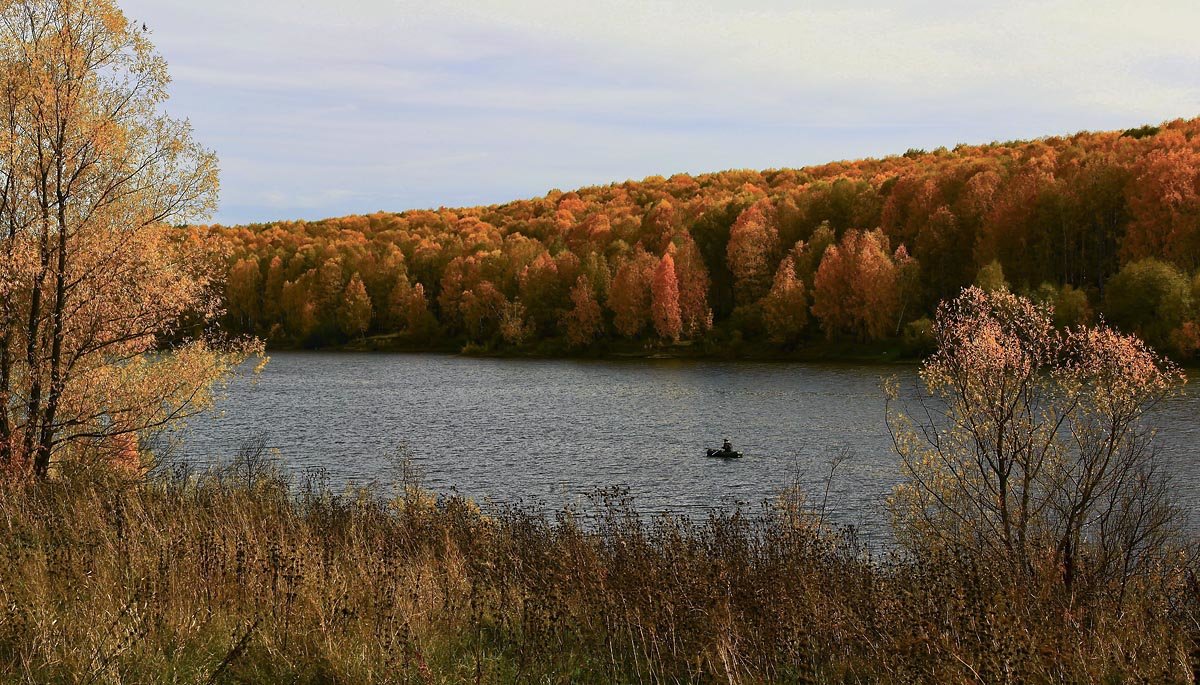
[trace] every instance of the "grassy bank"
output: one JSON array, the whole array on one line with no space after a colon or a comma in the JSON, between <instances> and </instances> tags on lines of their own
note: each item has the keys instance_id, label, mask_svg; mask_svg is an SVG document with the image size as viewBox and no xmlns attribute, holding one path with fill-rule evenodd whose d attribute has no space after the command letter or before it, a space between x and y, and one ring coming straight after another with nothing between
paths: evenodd
<instances>
[{"instance_id":1,"label":"grassy bank","mask_svg":"<svg viewBox=\"0 0 1200 685\"><path fill-rule=\"evenodd\" d=\"M0 668L12 682L180 683L723 682L1191 682L1196 664L1200 605L1194 568L1167 568L1116 593L1066 597L1055 585L1015 581L1007 570L963 563L949 557L872 559L846 534L828 530L794 492L754 513L716 514L705 520L643 519L617 494L599 494L587 525L569 511L550 516L515 509L482 513L465 499L433 499L410 485L396 498L369 493L333 494L311 484L290 488L270 472L244 467L199 478L168 474L137 483L93 474L0 490L3 616L0 620Z\"/></svg>"}]
</instances>

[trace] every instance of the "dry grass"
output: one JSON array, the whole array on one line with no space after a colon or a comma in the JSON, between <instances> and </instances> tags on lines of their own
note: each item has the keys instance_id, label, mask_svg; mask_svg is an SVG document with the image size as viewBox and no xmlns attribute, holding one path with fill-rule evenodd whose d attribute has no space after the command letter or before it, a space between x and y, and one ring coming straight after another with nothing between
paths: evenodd
<instances>
[{"instance_id":1,"label":"dry grass","mask_svg":"<svg viewBox=\"0 0 1200 685\"><path fill-rule=\"evenodd\" d=\"M410 486L396 499L365 492L335 495L311 485L290 488L266 469L245 467L200 477L162 475L137 484L88 473L0 490L0 600L0 669L11 682L144 683L771 682L1195 682L1199 601L1194 571L1181 565L1135 584L1121 602L1101 592L1084 600L1062 597L1053 583L1014 582L1009 574L954 558L872 560L845 534L825 532L794 498L754 514L714 515L704 521L640 518L618 493L600 493L587 526L568 511L552 517L518 510L483 513L465 499L433 499Z\"/></svg>"}]
</instances>

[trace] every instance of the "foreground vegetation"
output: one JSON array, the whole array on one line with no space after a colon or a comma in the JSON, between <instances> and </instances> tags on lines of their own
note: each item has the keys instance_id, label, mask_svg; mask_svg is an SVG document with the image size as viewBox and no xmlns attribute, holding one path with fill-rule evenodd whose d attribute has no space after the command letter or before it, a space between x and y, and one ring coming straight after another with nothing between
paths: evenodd
<instances>
[{"instance_id":1,"label":"foreground vegetation","mask_svg":"<svg viewBox=\"0 0 1200 685\"><path fill-rule=\"evenodd\" d=\"M260 682L427 683L450 682L1190 682L1199 663L1200 601L1195 566L1164 565L1118 592L1069 595L1049 576L1035 582L1000 563L981 564L952 554L873 558L849 535L830 530L792 493L754 513L714 514L704 521L640 518L619 495L600 493L587 523L570 511L553 516L512 509L483 513L462 498L431 499L410 485L394 498L362 492L337 495L310 485L290 491L277 476L246 466L197 478L166 474L141 483L87 475L0 490L3 617L0 621L0 669L23 682Z\"/></svg>"}]
</instances>

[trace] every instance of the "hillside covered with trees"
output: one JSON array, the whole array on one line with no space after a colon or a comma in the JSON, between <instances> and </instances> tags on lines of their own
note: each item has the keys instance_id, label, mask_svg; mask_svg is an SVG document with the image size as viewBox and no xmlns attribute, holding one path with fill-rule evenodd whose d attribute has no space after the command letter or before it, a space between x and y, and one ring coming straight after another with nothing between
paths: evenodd
<instances>
[{"instance_id":1,"label":"hillside covered with trees","mask_svg":"<svg viewBox=\"0 0 1200 685\"><path fill-rule=\"evenodd\" d=\"M925 151L796 169L653 177L494 206L385 213L326 220L198 229L219 237L227 263L225 330L261 336L274 346L328 347L372 337L377 347L486 350L526 349L546 353L649 349L691 342L699 352L792 351L856 343L921 352L929 343L929 319L936 305L974 282L989 290L1004 287L1055 307L1055 324L1066 326L1103 318L1179 358L1193 358L1200 344L1200 118L1128 130Z\"/></svg>"}]
</instances>

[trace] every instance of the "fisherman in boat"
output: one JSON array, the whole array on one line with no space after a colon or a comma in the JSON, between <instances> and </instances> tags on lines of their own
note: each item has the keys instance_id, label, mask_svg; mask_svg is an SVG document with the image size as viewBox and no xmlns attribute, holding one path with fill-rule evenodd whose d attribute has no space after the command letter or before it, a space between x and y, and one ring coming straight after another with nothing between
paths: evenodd
<instances>
[{"instance_id":1,"label":"fisherman in boat","mask_svg":"<svg viewBox=\"0 0 1200 685\"><path fill-rule=\"evenodd\" d=\"M733 449L731 443L728 438L725 438L722 447L722 451L726 453L732 453Z\"/></svg>"}]
</instances>

